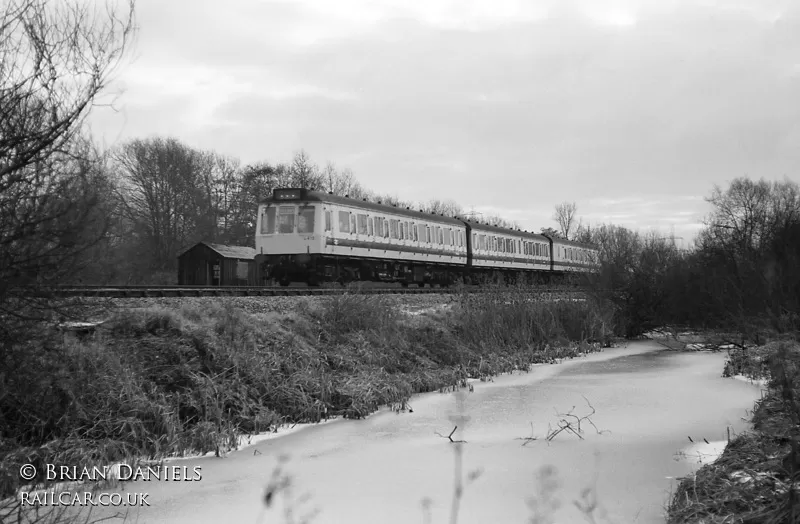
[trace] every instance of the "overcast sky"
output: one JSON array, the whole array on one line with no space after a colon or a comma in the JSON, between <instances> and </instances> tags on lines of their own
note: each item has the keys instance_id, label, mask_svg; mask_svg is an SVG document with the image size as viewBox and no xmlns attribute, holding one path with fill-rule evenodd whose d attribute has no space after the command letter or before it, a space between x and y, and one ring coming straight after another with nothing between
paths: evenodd
<instances>
[{"instance_id":1,"label":"overcast sky","mask_svg":"<svg viewBox=\"0 0 800 524\"><path fill-rule=\"evenodd\" d=\"M554 204L574 200L585 222L615 222L636 229L654 228L691 239L708 207L704 200L715 183L722 185L739 176L797 180L800 161L800 2L757 0L528 1L524 0L216 0L138 0L139 36L132 63L120 71L113 89L125 89L117 101L118 113L99 108L91 115L94 132L109 146L132 137L175 136L190 145L238 157L243 162L287 162L302 147L316 163L350 167L365 187L406 200L452 199L469 208L519 221L527 229L550 226Z\"/></svg>"}]
</instances>

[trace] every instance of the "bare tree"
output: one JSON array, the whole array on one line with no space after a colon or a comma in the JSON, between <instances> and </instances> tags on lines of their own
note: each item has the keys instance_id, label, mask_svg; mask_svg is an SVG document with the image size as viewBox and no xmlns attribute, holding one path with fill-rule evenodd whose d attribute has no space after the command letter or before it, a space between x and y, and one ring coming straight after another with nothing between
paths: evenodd
<instances>
[{"instance_id":1,"label":"bare tree","mask_svg":"<svg viewBox=\"0 0 800 524\"><path fill-rule=\"evenodd\" d=\"M294 156L290 170L292 177L292 183L293 187L308 188L315 188L322 186L322 179L317 166L313 164L309 156L304 150L300 150Z\"/></svg>"},{"instance_id":2,"label":"bare tree","mask_svg":"<svg viewBox=\"0 0 800 524\"><path fill-rule=\"evenodd\" d=\"M203 191L203 179L210 176L211 163L208 156L194 150L174 139L155 138L146 140L134 140L124 145L115 156L126 183L124 194L125 208L131 220L139 226L149 248L151 264L149 269L172 270L179 249L210 234L213 230L213 224L208 224L208 216L212 211Z\"/></svg>"},{"instance_id":3,"label":"bare tree","mask_svg":"<svg viewBox=\"0 0 800 524\"><path fill-rule=\"evenodd\" d=\"M4 316L40 318L48 309L43 302L29 308L23 306L51 284L62 282L72 274L82 253L102 236L101 217L96 212L99 170L95 166L100 157L83 135L85 118L104 91L130 44L134 34L132 1L119 8L69 0L8 0L0 4L0 254L0 313ZM52 297L47 297L48 304L53 305Z\"/></svg>"},{"instance_id":4,"label":"bare tree","mask_svg":"<svg viewBox=\"0 0 800 524\"><path fill-rule=\"evenodd\" d=\"M332 162L328 162L320 175L321 185L321 190L342 196L350 194L353 187L357 183L351 170L346 169L339 171Z\"/></svg>"},{"instance_id":5,"label":"bare tree","mask_svg":"<svg viewBox=\"0 0 800 524\"><path fill-rule=\"evenodd\" d=\"M485 222L489 224L494 226L507 228L512 229L521 229L521 226L519 222L506 219L497 215L489 215L484 218Z\"/></svg>"},{"instance_id":6,"label":"bare tree","mask_svg":"<svg viewBox=\"0 0 800 524\"><path fill-rule=\"evenodd\" d=\"M463 208L456 202L452 200L443 201L438 199L433 199L422 205L420 207L423 211L438 214L442 214L446 216L459 216L464 214Z\"/></svg>"},{"instance_id":7,"label":"bare tree","mask_svg":"<svg viewBox=\"0 0 800 524\"><path fill-rule=\"evenodd\" d=\"M550 227L545 227L547 228L540 228L540 233L544 235L546 235L552 238L562 238L562 233Z\"/></svg>"},{"instance_id":8,"label":"bare tree","mask_svg":"<svg viewBox=\"0 0 800 524\"><path fill-rule=\"evenodd\" d=\"M552 218L556 221L564 238L568 240L570 239L570 233L575 225L577 206L574 202L570 203L565 201L555 206L554 214Z\"/></svg>"},{"instance_id":9,"label":"bare tree","mask_svg":"<svg viewBox=\"0 0 800 524\"><path fill-rule=\"evenodd\" d=\"M50 395L38 387L45 383L55 399L62 394L61 377L73 374L64 367L55 369L72 358L55 339L43 341L49 330L39 328L54 315L70 314L69 301L60 300L51 291L52 285L69 281L85 260L85 255L104 235L107 225L102 193L108 185L103 156L86 137L85 118L100 99L134 36L133 3L125 2L121 8L76 0L5 0L0 3L0 369L0 435L0 520L18 522L67 521L71 518L56 511L37 515L38 509L23 504L15 494L23 481L17 473L20 464L45 457L55 459L52 449L64 446L55 430L61 422L48 421L32 407Z\"/></svg>"},{"instance_id":10,"label":"bare tree","mask_svg":"<svg viewBox=\"0 0 800 524\"><path fill-rule=\"evenodd\" d=\"M800 190L797 184L788 180L781 182L755 181L745 178L734 179L726 190L715 187L708 201L714 208L706 220L706 229L700 232L697 243L708 296L714 298L720 321L738 329L743 333L757 333L755 326L771 323L773 328L785 330L787 319L800 326L800 301L797 297L800 290L800 271L797 270L800 252L797 248L797 239L800 232Z\"/></svg>"}]
</instances>

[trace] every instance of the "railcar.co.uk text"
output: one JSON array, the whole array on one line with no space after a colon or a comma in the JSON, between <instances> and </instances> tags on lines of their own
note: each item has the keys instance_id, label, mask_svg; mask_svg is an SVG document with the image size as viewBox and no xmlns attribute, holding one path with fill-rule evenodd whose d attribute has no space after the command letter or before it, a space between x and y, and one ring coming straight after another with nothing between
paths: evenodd
<instances>
[{"instance_id":1,"label":"railcar.co.uk text","mask_svg":"<svg viewBox=\"0 0 800 524\"><path fill-rule=\"evenodd\" d=\"M164 481L173 482L202 480L201 467L173 466L135 466L122 463L111 466L65 466L46 463L42 476L33 464L25 464L20 469L19 474L22 481L52 483L64 487L64 483L81 484L88 482L119 481ZM37 489L32 485L30 490L20 490L19 495L21 505L47 506L149 506L148 493L135 492L121 493L112 493L97 491L72 491L68 489L58 490L54 487L43 489Z\"/></svg>"}]
</instances>

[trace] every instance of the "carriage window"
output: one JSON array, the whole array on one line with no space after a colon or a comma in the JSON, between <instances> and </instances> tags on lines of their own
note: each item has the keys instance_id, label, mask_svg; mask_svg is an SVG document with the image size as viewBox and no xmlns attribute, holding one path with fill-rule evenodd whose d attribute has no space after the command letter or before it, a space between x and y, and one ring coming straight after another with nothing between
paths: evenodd
<instances>
[{"instance_id":1,"label":"carriage window","mask_svg":"<svg viewBox=\"0 0 800 524\"><path fill-rule=\"evenodd\" d=\"M444 229L443 232L443 236L444 244L446 245L450 245L452 244L451 239L451 230L449 229Z\"/></svg>"},{"instance_id":2,"label":"carriage window","mask_svg":"<svg viewBox=\"0 0 800 524\"><path fill-rule=\"evenodd\" d=\"M390 235L390 227L389 220L384 219L383 230L384 228L384 237L389 239Z\"/></svg>"},{"instance_id":3,"label":"carriage window","mask_svg":"<svg viewBox=\"0 0 800 524\"><path fill-rule=\"evenodd\" d=\"M350 213L350 229L351 233L355 234L357 230L356 227L356 218L355 214Z\"/></svg>"},{"instance_id":4,"label":"carriage window","mask_svg":"<svg viewBox=\"0 0 800 524\"><path fill-rule=\"evenodd\" d=\"M384 236L383 235L383 219L379 217L374 217L374 224L375 236L380 237Z\"/></svg>"},{"instance_id":5,"label":"carriage window","mask_svg":"<svg viewBox=\"0 0 800 524\"><path fill-rule=\"evenodd\" d=\"M325 231L331 231L332 229L332 212L326 209L325 214Z\"/></svg>"},{"instance_id":6,"label":"carriage window","mask_svg":"<svg viewBox=\"0 0 800 524\"><path fill-rule=\"evenodd\" d=\"M406 221L402 223L403 227L404 238L409 239L410 239L409 234L409 223L410 222Z\"/></svg>"},{"instance_id":7,"label":"carriage window","mask_svg":"<svg viewBox=\"0 0 800 524\"><path fill-rule=\"evenodd\" d=\"M282 234L289 234L294 233L295 227L295 206L279 206L278 227L278 232Z\"/></svg>"},{"instance_id":8,"label":"carriage window","mask_svg":"<svg viewBox=\"0 0 800 524\"><path fill-rule=\"evenodd\" d=\"M276 207L270 207L266 209L265 215L262 216L261 234L273 234L275 231Z\"/></svg>"},{"instance_id":9,"label":"carriage window","mask_svg":"<svg viewBox=\"0 0 800 524\"><path fill-rule=\"evenodd\" d=\"M313 233L315 224L315 206L307 206L302 208L301 209L298 224L298 233Z\"/></svg>"},{"instance_id":10,"label":"carriage window","mask_svg":"<svg viewBox=\"0 0 800 524\"><path fill-rule=\"evenodd\" d=\"M350 213L345 211L339 211L338 216L339 214L339 232L344 233L350 233Z\"/></svg>"},{"instance_id":11,"label":"carriage window","mask_svg":"<svg viewBox=\"0 0 800 524\"><path fill-rule=\"evenodd\" d=\"M432 239L431 236L432 230L431 226L425 226L425 242L428 243L432 243Z\"/></svg>"},{"instance_id":12,"label":"carriage window","mask_svg":"<svg viewBox=\"0 0 800 524\"><path fill-rule=\"evenodd\" d=\"M366 235L368 232L368 225L367 227L368 218L366 214L357 214L357 230L358 234Z\"/></svg>"},{"instance_id":13,"label":"carriage window","mask_svg":"<svg viewBox=\"0 0 800 524\"><path fill-rule=\"evenodd\" d=\"M439 245L444 244L443 237L443 233L442 228L437 226L436 229L436 239Z\"/></svg>"},{"instance_id":14,"label":"carriage window","mask_svg":"<svg viewBox=\"0 0 800 524\"><path fill-rule=\"evenodd\" d=\"M367 221L368 230L367 234L370 236L373 236L374 232L373 222L373 218L367 217L366 221Z\"/></svg>"},{"instance_id":15,"label":"carriage window","mask_svg":"<svg viewBox=\"0 0 800 524\"><path fill-rule=\"evenodd\" d=\"M414 241L418 241L418 231L417 226L416 224L412 222L410 226L411 235L412 235Z\"/></svg>"}]
</instances>

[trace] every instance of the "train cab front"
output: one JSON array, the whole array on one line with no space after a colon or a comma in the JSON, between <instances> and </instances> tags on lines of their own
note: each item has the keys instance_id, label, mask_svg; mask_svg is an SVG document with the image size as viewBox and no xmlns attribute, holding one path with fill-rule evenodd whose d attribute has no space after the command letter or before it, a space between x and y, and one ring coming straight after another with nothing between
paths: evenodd
<instances>
[{"instance_id":1,"label":"train cab front","mask_svg":"<svg viewBox=\"0 0 800 524\"><path fill-rule=\"evenodd\" d=\"M276 282L285 286L293 282L304 282L313 285L319 280L315 269L324 237L322 204L314 192L304 189L274 189L273 197L261 202L256 230L256 251L262 253L256 256L256 263L259 273L259 281L264 284Z\"/></svg>"}]
</instances>

